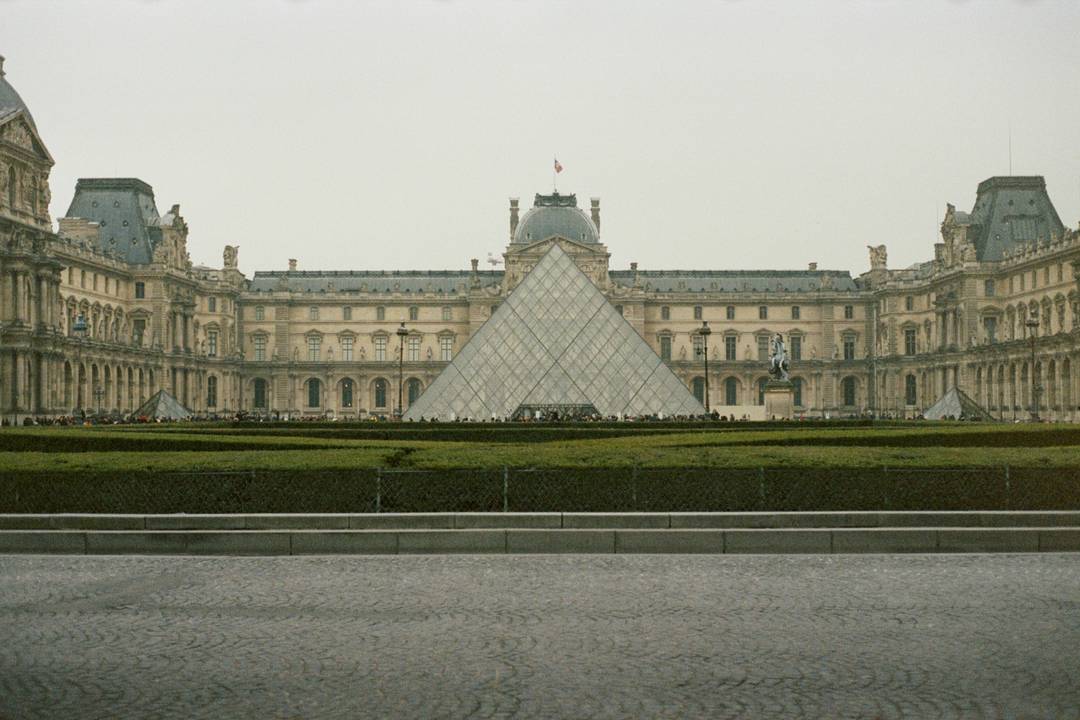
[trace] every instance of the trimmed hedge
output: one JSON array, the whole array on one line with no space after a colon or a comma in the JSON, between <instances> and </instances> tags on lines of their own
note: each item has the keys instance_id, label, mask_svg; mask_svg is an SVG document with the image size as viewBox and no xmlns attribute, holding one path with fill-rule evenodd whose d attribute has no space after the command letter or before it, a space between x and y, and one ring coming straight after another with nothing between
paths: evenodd
<instances>
[{"instance_id":1,"label":"trimmed hedge","mask_svg":"<svg viewBox=\"0 0 1080 720\"><path fill-rule=\"evenodd\" d=\"M642 469L451 470L447 471L387 470L202 473L49 474L29 473L0 477L0 513L272 513L441 512L552 511L793 511L898 510L1080 510L1080 467L1054 471L1031 467L953 469L829 468L825 467L719 470L670 468Z\"/></svg>"}]
</instances>

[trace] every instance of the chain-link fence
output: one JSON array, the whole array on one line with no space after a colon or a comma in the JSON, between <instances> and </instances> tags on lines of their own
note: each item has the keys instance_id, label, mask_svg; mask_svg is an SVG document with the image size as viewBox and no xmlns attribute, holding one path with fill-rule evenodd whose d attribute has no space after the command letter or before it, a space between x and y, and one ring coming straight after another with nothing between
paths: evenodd
<instances>
[{"instance_id":1,"label":"chain-link fence","mask_svg":"<svg viewBox=\"0 0 1080 720\"><path fill-rule=\"evenodd\" d=\"M325 513L482 512L640 512L910 510L1080 510L1080 471L1023 467L933 468L701 468L507 468L440 470L389 468L336 470L242 471L235 472L21 473L0 477L0 513Z\"/></svg>"}]
</instances>

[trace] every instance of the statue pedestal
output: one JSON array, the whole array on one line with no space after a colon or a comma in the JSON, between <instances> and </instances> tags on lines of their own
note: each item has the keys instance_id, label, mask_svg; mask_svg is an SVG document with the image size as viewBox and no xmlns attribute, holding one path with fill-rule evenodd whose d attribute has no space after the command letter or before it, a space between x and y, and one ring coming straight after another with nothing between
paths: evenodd
<instances>
[{"instance_id":1,"label":"statue pedestal","mask_svg":"<svg viewBox=\"0 0 1080 720\"><path fill-rule=\"evenodd\" d=\"M766 384L764 390L764 400L766 420L794 419L794 388L791 381L770 379Z\"/></svg>"}]
</instances>

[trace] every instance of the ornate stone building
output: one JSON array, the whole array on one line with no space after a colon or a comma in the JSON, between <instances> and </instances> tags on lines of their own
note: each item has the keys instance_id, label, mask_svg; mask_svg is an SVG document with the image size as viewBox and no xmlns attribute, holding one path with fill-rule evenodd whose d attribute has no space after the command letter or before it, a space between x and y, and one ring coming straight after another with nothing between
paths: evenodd
<instances>
[{"instance_id":1,"label":"ornate stone building","mask_svg":"<svg viewBox=\"0 0 1080 720\"><path fill-rule=\"evenodd\" d=\"M238 247L224 247L222 268L192 266L186 250L188 227L177 206L160 215L151 186L137 179L80 179L66 214L55 229L49 216L51 158L25 104L4 77L0 58L0 413L14 423L29 415L132 411L156 390L165 387L196 412L225 414L237 411L350 418L393 414L400 392L407 409L553 244L558 244L698 398L705 393L703 322L708 322L709 405L727 415L761 403L769 336L779 331L788 342L797 413L814 416L875 412L914 416L956 384L1001 419L1027 418L1032 385L1038 385L1039 411L1045 418L1080 421L1080 233L1062 225L1039 177L996 177L982 183L970 214L948 206L933 260L904 269L888 270L885 246L870 248L871 270L856 278L837 270L676 270L612 269L600 233L600 200L582 210L573 195L538 195L526 212L511 198L508 242L500 269L449 271L310 271L291 261L288 270L255 272L250 280L238 271Z\"/></svg>"}]
</instances>

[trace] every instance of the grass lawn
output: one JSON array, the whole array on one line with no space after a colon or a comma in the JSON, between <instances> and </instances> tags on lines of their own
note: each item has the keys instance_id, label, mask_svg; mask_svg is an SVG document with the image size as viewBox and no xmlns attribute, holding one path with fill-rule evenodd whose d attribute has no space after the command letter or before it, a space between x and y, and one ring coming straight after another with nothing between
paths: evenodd
<instances>
[{"instance_id":1,"label":"grass lawn","mask_svg":"<svg viewBox=\"0 0 1080 720\"><path fill-rule=\"evenodd\" d=\"M1043 467L1080 475L1080 427L1057 425L1012 425L953 423L850 425L810 424L760 428L746 424L723 426L485 426L381 426L376 428L328 423L284 426L168 425L79 428L10 428L0 433L0 473L41 472L57 473L146 471L333 470L385 467L427 469L483 469L503 467L600 468L641 467L645 468L946 467Z\"/></svg>"}]
</instances>

